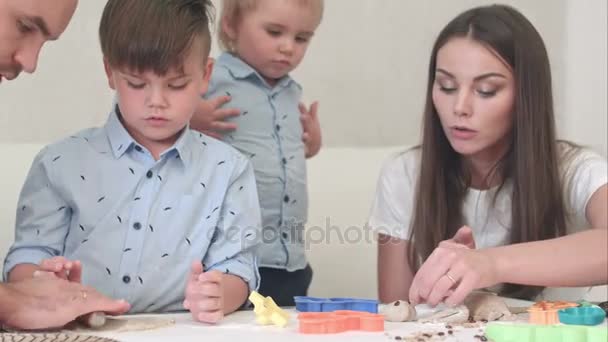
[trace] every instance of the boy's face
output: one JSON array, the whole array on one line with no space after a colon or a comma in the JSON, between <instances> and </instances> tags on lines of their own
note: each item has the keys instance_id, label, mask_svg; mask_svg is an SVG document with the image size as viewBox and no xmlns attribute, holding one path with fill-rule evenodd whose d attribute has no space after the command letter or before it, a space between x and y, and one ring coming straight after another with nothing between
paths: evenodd
<instances>
[{"instance_id":1,"label":"boy's face","mask_svg":"<svg viewBox=\"0 0 608 342\"><path fill-rule=\"evenodd\" d=\"M210 74L210 64L204 66L203 61L208 57L203 55L201 43L196 41L184 59L182 70L169 70L166 75L160 76L151 71L140 73L128 70L119 70L112 67L104 60L105 67L110 87L116 90L123 123L133 138L151 151L162 151L172 146L179 134L187 125L200 101L201 95L206 92Z\"/></svg>"},{"instance_id":2,"label":"boy's face","mask_svg":"<svg viewBox=\"0 0 608 342\"><path fill-rule=\"evenodd\" d=\"M55 0L51 1L41 0L0 0L0 83L4 79L11 80L17 77L23 71L30 73L35 71L40 50L46 41L57 39L65 29L77 6L78 0Z\"/></svg>"},{"instance_id":3,"label":"boy's face","mask_svg":"<svg viewBox=\"0 0 608 342\"><path fill-rule=\"evenodd\" d=\"M259 0L255 9L244 13L238 22L231 23L226 19L224 30L234 43L235 53L264 77L270 85L274 85L276 81L286 75L297 67L303 58L316 28L319 24L320 14L311 6L302 5L295 1Z\"/></svg>"}]
</instances>

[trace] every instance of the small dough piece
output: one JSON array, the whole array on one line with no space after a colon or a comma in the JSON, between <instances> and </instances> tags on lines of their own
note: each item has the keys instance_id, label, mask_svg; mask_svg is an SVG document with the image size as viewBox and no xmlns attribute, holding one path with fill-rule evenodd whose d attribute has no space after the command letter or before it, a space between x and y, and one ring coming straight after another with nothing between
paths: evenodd
<instances>
[{"instance_id":1,"label":"small dough piece","mask_svg":"<svg viewBox=\"0 0 608 342\"><path fill-rule=\"evenodd\" d=\"M75 331L85 333L91 333L103 331L120 332L128 332L152 330L167 327L175 324L175 320L171 319L152 317L130 317L127 316L118 318L110 317L106 317L105 324L99 327L89 327L79 324L74 328Z\"/></svg>"},{"instance_id":2,"label":"small dough piece","mask_svg":"<svg viewBox=\"0 0 608 342\"><path fill-rule=\"evenodd\" d=\"M377 307L380 314L384 315L386 321L397 322L403 322L416 320L417 313L416 312L415 307L406 301L400 300L385 304L381 304Z\"/></svg>"},{"instance_id":3,"label":"small dough piece","mask_svg":"<svg viewBox=\"0 0 608 342\"><path fill-rule=\"evenodd\" d=\"M95 329L100 328L105 325L106 321L106 317L105 313L101 312L94 312L83 316L81 320L84 325Z\"/></svg>"}]
</instances>

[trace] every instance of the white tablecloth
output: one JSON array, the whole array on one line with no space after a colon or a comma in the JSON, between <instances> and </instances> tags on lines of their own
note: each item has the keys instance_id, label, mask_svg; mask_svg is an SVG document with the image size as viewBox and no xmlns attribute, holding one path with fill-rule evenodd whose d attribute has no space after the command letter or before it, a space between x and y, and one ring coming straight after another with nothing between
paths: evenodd
<instances>
[{"instance_id":1,"label":"white tablecloth","mask_svg":"<svg viewBox=\"0 0 608 342\"><path fill-rule=\"evenodd\" d=\"M106 337L110 337L123 342L144 342L167 341L171 342L190 341L202 342L211 341L245 341L249 342L260 341L264 342L283 341L295 342L300 341L384 341L395 340L394 336L410 336L418 332L446 331L445 324L397 323L385 322L385 332L371 333L354 331L336 334L318 335L305 335L297 332L297 312L292 308L287 310L290 314L290 323L284 328L257 325L253 311L239 311L227 316L222 322L216 325L201 324L193 321L188 313L165 315L155 315L151 317L175 318L176 324L166 327L147 331L131 332L104 332L95 335ZM454 337L444 339L444 341L480 341L474 338L475 335L482 335L483 328L466 328L454 326ZM530 302L507 300L509 306L529 306ZM420 313L429 312L429 307L416 307ZM521 321L525 321L525 317L520 317Z\"/></svg>"}]
</instances>

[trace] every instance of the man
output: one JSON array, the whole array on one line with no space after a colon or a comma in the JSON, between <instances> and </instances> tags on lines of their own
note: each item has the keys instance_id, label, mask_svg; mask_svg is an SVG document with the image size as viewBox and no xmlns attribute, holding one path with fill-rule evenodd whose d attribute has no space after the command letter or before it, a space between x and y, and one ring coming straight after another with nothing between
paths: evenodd
<instances>
[{"instance_id":1,"label":"man","mask_svg":"<svg viewBox=\"0 0 608 342\"><path fill-rule=\"evenodd\" d=\"M116 301L105 297L95 290L77 283L58 278L51 274L37 273L34 277L17 283L7 284L0 284L0 324L19 329L40 329L60 327L81 316L93 312L101 311L116 314L125 313L129 308L129 304L124 301ZM79 0L0 0L0 82L14 79L23 71L30 73L35 71L40 50L45 42L58 39L65 29L75 10Z\"/></svg>"}]
</instances>

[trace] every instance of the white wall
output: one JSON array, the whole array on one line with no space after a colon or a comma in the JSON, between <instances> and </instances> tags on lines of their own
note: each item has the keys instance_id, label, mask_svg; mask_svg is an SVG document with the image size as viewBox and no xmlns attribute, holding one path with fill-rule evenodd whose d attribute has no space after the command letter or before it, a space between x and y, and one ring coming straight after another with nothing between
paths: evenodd
<instances>
[{"instance_id":1,"label":"white wall","mask_svg":"<svg viewBox=\"0 0 608 342\"><path fill-rule=\"evenodd\" d=\"M566 65L564 94L565 108L562 114L562 131L564 136L575 141L589 145L606 154L607 150L608 111L607 104L607 71L608 58L607 51L608 29L606 25L608 12L608 2L604 0L567 1L566 34L564 41L564 46Z\"/></svg>"}]
</instances>

